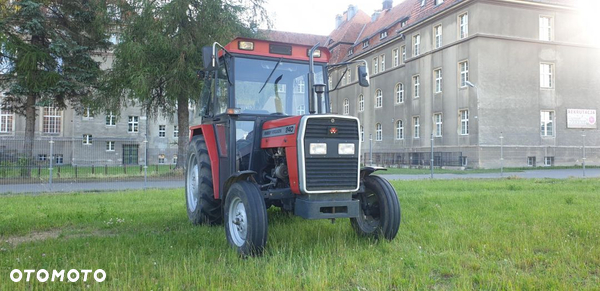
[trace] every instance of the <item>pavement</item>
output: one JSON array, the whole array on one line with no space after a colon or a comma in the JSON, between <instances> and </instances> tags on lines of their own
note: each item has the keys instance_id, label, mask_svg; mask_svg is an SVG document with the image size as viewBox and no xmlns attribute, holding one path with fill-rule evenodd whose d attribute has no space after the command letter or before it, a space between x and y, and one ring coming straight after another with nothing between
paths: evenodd
<instances>
[{"instance_id":1,"label":"pavement","mask_svg":"<svg viewBox=\"0 0 600 291\"><path fill-rule=\"evenodd\" d=\"M18 184L0 185L0 194L33 193L56 192L85 192L116 191L136 189L169 188L184 188L184 183L181 179L174 181L150 181L146 182L142 181L112 182L88 182L70 183L36 184ZM434 174L434 179L486 179L516 177L532 179L537 179L550 178L554 179L577 178L584 178L582 169L557 169L555 170L528 170L521 172L505 172L502 177L500 173L476 173L454 174ZM385 174L384 170L377 173L377 174L389 180L409 180L430 179L430 174L418 175ZM594 168L590 169L586 169L586 174L585 178L600 178L600 168Z\"/></svg>"}]
</instances>

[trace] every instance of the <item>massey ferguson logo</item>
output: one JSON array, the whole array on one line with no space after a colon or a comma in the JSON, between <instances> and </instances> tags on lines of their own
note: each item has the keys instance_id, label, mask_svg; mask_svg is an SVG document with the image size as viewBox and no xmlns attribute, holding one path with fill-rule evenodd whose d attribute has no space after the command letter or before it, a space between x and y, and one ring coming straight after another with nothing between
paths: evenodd
<instances>
[{"instance_id":1,"label":"massey ferguson logo","mask_svg":"<svg viewBox=\"0 0 600 291\"><path fill-rule=\"evenodd\" d=\"M337 127L329 127L328 130L329 135L336 135L338 134L338 130Z\"/></svg>"}]
</instances>

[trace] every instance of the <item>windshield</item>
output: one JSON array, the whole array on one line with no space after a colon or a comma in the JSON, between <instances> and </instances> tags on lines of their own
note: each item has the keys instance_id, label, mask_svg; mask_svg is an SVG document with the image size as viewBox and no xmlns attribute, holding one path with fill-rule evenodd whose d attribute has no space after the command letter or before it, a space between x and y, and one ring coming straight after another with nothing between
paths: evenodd
<instances>
[{"instance_id":1,"label":"windshield","mask_svg":"<svg viewBox=\"0 0 600 291\"><path fill-rule=\"evenodd\" d=\"M259 114L301 115L307 113L308 103L308 80L309 66L305 63L297 63L282 59L274 60L250 59L237 57L235 60L234 72L235 80L235 107L240 108L242 113ZM315 74L316 82L323 84L323 65L315 65Z\"/></svg>"}]
</instances>

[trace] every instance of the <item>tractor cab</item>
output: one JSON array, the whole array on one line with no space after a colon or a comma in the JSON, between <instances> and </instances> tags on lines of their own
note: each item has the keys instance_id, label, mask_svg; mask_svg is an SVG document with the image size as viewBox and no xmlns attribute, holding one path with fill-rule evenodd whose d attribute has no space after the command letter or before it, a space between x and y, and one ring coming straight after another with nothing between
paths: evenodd
<instances>
[{"instance_id":1,"label":"tractor cab","mask_svg":"<svg viewBox=\"0 0 600 291\"><path fill-rule=\"evenodd\" d=\"M360 169L359 119L355 117L330 114L328 88L326 84L330 53L326 48L243 38L238 38L223 47L217 43L203 49L204 69L198 73L203 80L203 87L196 112L202 123L190 126L190 142L186 159L186 197L189 219L195 224L225 224L228 241L243 255L260 254L266 243L266 209L272 206L307 219L326 219L349 218L359 234L370 236L382 236L391 240L396 235L400 221L399 204L394 190L385 180L371 175L376 169L372 168ZM358 67L359 84L368 87L369 80L365 61Z\"/></svg>"}]
</instances>

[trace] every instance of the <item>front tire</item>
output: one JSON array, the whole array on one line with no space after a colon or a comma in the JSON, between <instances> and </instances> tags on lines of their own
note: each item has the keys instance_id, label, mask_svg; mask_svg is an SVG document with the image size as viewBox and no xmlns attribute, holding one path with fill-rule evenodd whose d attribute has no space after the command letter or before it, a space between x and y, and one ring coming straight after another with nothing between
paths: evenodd
<instances>
[{"instance_id":1,"label":"front tire","mask_svg":"<svg viewBox=\"0 0 600 291\"><path fill-rule=\"evenodd\" d=\"M214 195L211 164L205 141L203 136L194 136L188 147L185 172L185 183L186 201L188 217L191 222L196 225L203 224L213 225L222 223L222 207L219 200L214 199Z\"/></svg>"},{"instance_id":2,"label":"front tire","mask_svg":"<svg viewBox=\"0 0 600 291\"><path fill-rule=\"evenodd\" d=\"M245 256L257 256L262 254L267 241L268 222L265 202L260 191L256 185L247 181L238 181L232 185L227 194L225 201L225 208L224 215L226 235L227 239L231 246L237 250L240 255Z\"/></svg>"},{"instance_id":3,"label":"front tire","mask_svg":"<svg viewBox=\"0 0 600 291\"><path fill-rule=\"evenodd\" d=\"M401 211L399 202L395 190L388 181L378 176L368 176L364 178L365 192L355 194L354 198L360 201L359 217L350 220L352 226L358 235L368 237L378 238L383 237L389 240L394 239L398 231L401 219Z\"/></svg>"}]
</instances>

